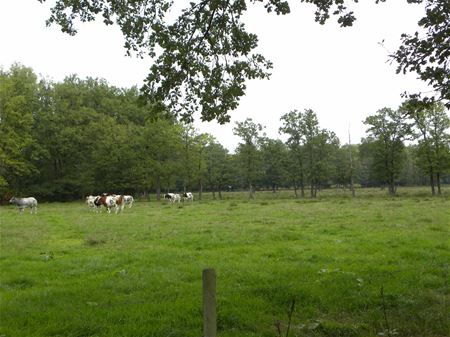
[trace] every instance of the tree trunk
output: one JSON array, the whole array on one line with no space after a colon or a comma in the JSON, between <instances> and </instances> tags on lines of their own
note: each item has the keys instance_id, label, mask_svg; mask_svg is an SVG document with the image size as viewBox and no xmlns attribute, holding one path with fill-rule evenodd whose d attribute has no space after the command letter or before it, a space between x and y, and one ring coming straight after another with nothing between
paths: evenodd
<instances>
[{"instance_id":1,"label":"tree trunk","mask_svg":"<svg viewBox=\"0 0 450 337\"><path fill-rule=\"evenodd\" d=\"M439 195L443 194L441 192L440 175L440 172L437 172L436 175L436 180L438 191L438 195Z\"/></svg>"},{"instance_id":2,"label":"tree trunk","mask_svg":"<svg viewBox=\"0 0 450 337\"><path fill-rule=\"evenodd\" d=\"M355 197L355 190L353 182L353 177L351 174L350 179L350 189L352 193L352 197Z\"/></svg>"},{"instance_id":3,"label":"tree trunk","mask_svg":"<svg viewBox=\"0 0 450 337\"><path fill-rule=\"evenodd\" d=\"M429 154L427 154L427 159L429 167L430 179L430 184L433 196L436 195L435 188L434 175L433 164Z\"/></svg>"},{"instance_id":4,"label":"tree trunk","mask_svg":"<svg viewBox=\"0 0 450 337\"><path fill-rule=\"evenodd\" d=\"M388 184L389 194L391 195L395 195L395 185L393 175L391 174L389 178Z\"/></svg>"},{"instance_id":5,"label":"tree trunk","mask_svg":"<svg viewBox=\"0 0 450 337\"><path fill-rule=\"evenodd\" d=\"M216 200L215 190L213 190L212 193L213 200Z\"/></svg>"},{"instance_id":6,"label":"tree trunk","mask_svg":"<svg viewBox=\"0 0 450 337\"><path fill-rule=\"evenodd\" d=\"M156 182L156 197L157 201L160 201L161 197L161 185L160 178L158 175Z\"/></svg>"},{"instance_id":7,"label":"tree trunk","mask_svg":"<svg viewBox=\"0 0 450 337\"><path fill-rule=\"evenodd\" d=\"M222 194L220 188L218 192L219 196L219 199L222 200L223 199Z\"/></svg>"},{"instance_id":8,"label":"tree trunk","mask_svg":"<svg viewBox=\"0 0 450 337\"><path fill-rule=\"evenodd\" d=\"M200 178L199 187L199 200L202 200L202 196L203 188L202 180Z\"/></svg>"},{"instance_id":9,"label":"tree trunk","mask_svg":"<svg viewBox=\"0 0 450 337\"><path fill-rule=\"evenodd\" d=\"M251 183L249 183L249 197L250 199L254 199L253 187Z\"/></svg>"},{"instance_id":10,"label":"tree trunk","mask_svg":"<svg viewBox=\"0 0 450 337\"><path fill-rule=\"evenodd\" d=\"M294 189L295 197L297 200L298 196L298 188L296 184L294 182Z\"/></svg>"},{"instance_id":11,"label":"tree trunk","mask_svg":"<svg viewBox=\"0 0 450 337\"><path fill-rule=\"evenodd\" d=\"M433 197L435 194L436 196L435 185L434 178L434 174L432 168L430 168L430 184Z\"/></svg>"}]
</instances>

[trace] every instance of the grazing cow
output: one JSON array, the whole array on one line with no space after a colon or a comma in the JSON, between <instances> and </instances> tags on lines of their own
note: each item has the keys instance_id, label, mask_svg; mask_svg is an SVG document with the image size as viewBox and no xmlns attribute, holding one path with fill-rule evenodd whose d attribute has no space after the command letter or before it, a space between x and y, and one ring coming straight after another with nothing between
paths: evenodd
<instances>
[{"instance_id":1,"label":"grazing cow","mask_svg":"<svg viewBox=\"0 0 450 337\"><path fill-rule=\"evenodd\" d=\"M113 199L114 197L116 211L115 212L117 215L120 212L122 212L125 204L125 199L123 195L113 195Z\"/></svg>"},{"instance_id":2,"label":"grazing cow","mask_svg":"<svg viewBox=\"0 0 450 337\"><path fill-rule=\"evenodd\" d=\"M101 196L94 196L90 195L86 197L86 201L87 205L91 208L89 209L96 210L97 208L97 207L95 203L95 200Z\"/></svg>"},{"instance_id":3,"label":"grazing cow","mask_svg":"<svg viewBox=\"0 0 450 337\"><path fill-rule=\"evenodd\" d=\"M164 199L168 201L173 201L174 197L175 194L173 193L167 193L164 195Z\"/></svg>"},{"instance_id":4,"label":"grazing cow","mask_svg":"<svg viewBox=\"0 0 450 337\"><path fill-rule=\"evenodd\" d=\"M174 194L174 197L172 202L180 202L181 200L181 195L179 194Z\"/></svg>"},{"instance_id":5,"label":"grazing cow","mask_svg":"<svg viewBox=\"0 0 450 337\"><path fill-rule=\"evenodd\" d=\"M95 206L98 208L99 208L103 205L107 209L108 213L111 213L111 209L114 207L116 207L116 200L114 196L107 195L103 194L102 196L97 197L94 201Z\"/></svg>"},{"instance_id":6,"label":"grazing cow","mask_svg":"<svg viewBox=\"0 0 450 337\"><path fill-rule=\"evenodd\" d=\"M18 208L20 213L22 213L24 208L30 207L30 213L37 213L37 201L34 197L20 198L12 197L9 202L12 204L15 204Z\"/></svg>"},{"instance_id":7,"label":"grazing cow","mask_svg":"<svg viewBox=\"0 0 450 337\"><path fill-rule=\"evenodd\" d=\"M171 193L167 193L164 195L164 199L173 203L175 202L179 202L181 201L181 197L180 194Z\"/></svg>"},{"instance_id":8,"label":"grazing cow","mask_svg":"<svg viewBox=\"0 0 450 337\"><path fill-rule=\"evenodd\" d=\"M125 205L128 205L130 209L131 208L134 201L134 200L133 196L129 195L124 195Z\"/></svg>"},{"instance_id":9,"label":"grazing cow","mask_svg":"<svg viewBox=\"0 0 450 337\"><path fill-rule=\"evenodd\" d=\"M183 200L186 201L193 201L194 199L194 197L192 193L190 192L186 192L184 193L183 194Z\"/></svg>"}]
</instances>

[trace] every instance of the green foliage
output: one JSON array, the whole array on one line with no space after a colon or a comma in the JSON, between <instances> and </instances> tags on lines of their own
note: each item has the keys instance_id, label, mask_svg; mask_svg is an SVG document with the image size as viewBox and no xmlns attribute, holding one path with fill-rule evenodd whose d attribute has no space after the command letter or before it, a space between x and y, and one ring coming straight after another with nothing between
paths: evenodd
<instances>
[{"instance_id":1,"label":"green foliage","mask_svg":"<svg viewBox=\"0 0 450 337\"><path fill-rule=\"evenodd\" d=\"M260 143L260 133L264 128L261 124L253 122L251 118L247 118L244 122L236 122L236 126L233 130L234 134L240 137L243 142L239 144L236 150L236 157L239 164L239 168L245 185L249 187L249 194L250 198L254 198L254 184L262 176L262 160L261 153L259 149Z\"/></svg>"},{"instance_id":2,"label":"green foliage","mask_svg":"<svg viewBox=\"0 0 450 337\"><path fill-rule=\"evenodd\" d=\"M25 186L23 178L29 179L36 176L37 172L37 168L32 162L41 155L39 149L39 145L33 137L33 127L38 105L38 85L36 82L37 78L31 69L14 64L9 71L0 70L0 132L1 136L0 147L0 191L4 192L14 189L21 192Z\"/></svg>"},{"instance_id":3,"label":"green foliage","mask_svg":"<svg viewBox=\"0 0 450 337\"><path fill-rule=\"evenodd\" d=\"M229 111L236 109L240 99L245 93L247 79L268 78L273 64L262 55L255 52L258 45L258 36L247 31L243 19L249 4L264 5L267 11L284 15L290 12L289 2L281 0L253 0L211 1L203 0L191 1L179 10L175 19L169 14L174 12L174 2L169 0L135 0L131 1L111 0L84 1L78 0L56 0L47 24L56 23L64 32L74 35L77 31L75 26L78 21L85 22L100 19L107 25L118 24L125 39L125 48L128 54L149 55L154 61L143 88L149 100L155 103L164 102L185 121L191 122L193 114L200 109L202 120L216 120L220 123L230 122ZM398 72L415 72L424 80L432 84L439 93L441 99L449 100L448 41L448 26L450 7L447 0L426 0L427 10L424 18L418 24L428 30L426 37L403 35L403 45L391 57L399 63ZM351 7L357 0L348 1L338 0L300 0L315 6L315 20L323 25L333 14L341 26L351 26L356 19ZM408 3L421 3L425 0L407 0ZM386 0L375 0L376 4Z\"/></svg>"},{"instance_id":4,"label":"green foliage","mask_svg":"<svg viewBox=\"0 0 450 337\"><path fill-rule=\"evenodd\" d=\"M291 163L299 173L299 179L302 190L302 196L304 196L303 188L306 181L310 184L311 197L316 197L318 188L328 184L329 179L334 175L334 157L339 147L339 141L334 133L327 130L319 128L319 122L315 113L310 109L306 109L303 113L296 110L282 116L283 125L279 131L285 133L289 136L287 143L290 148L294 158ZM297 178L293 176L294 182Z\"/></svg>"},{"instance_id":5,"label":"green foliage","mask_svg":"<svg viewBox=\"0 0 450 337\"><path fill-rule=\"evenodd\" d=\"M422 31L417 31L413 34L402 34L401 39L402 43L397 51L390 56L398 63L397 73L415 72L421 80L426 82L433 87L438 101L444 102L449 109L450 107L450 69L449 65L450 53L449 49L450 41L450 28L448 22L450 22L450 3L446 0L425 0L426 8L426 15L419 20L418 24ZM423 103L433 105L436 99L435 97L421 97L421 94L416 94L409 95L414 99L420 99Z\"/></svg>"},{"instance_id":6,"label":"green foliage","mask_svg":"<svg viewBox=\"0 0 450 337\"><path fill-rule=\"evenodd\" d=\"M432 194L435 195L435 175L440 194L440 184L439 177L442 173L450 171L450 135L446 132L450 127L450 119L447 114L443 105L436 103L431 105L425 104L417 100L408 100L402 106L402 110L409 114L414 121L414 125L417 131L416 138L418 141L418 145L416 149L417 163L421 170L429 175Z\"/></svg>"},{"instance_id":7,"label":"green foliage","mask_svg":"<svg viewBox=\"0 0 450 337\"><path fill-rule=\"evenodd\" d=\"M272 188L274 193L278 187L282 186L286 183L287 175L287 165L288 149L286 145L280 140L276 139L276 140L264 137L260 140L261 146L261 150L263 159L264 177L263 181L260 183L264 186Z\"/></svg>"},{"instance_id":8,"label":"green foliage","mask_svg":"<svg viewBox=\"0 0 450 337\"><path fill-rule=\"evenodd\" d=\"M370 126L368 130L369 134L367 142L372 143L371 148L373 155L373 163L377 177L388 185L390 194L395 194L395 185L402 167L404 160L403 152L404 148L403 140L407 138L411 135L411 125L405 121L403 113L399 110L393 110L389 108L383 108L374 115L367 117L364 123Z\"/></svg>"},{"instance_id":9,"label":"green foliage","mask_svg":"<svg viewBox=\"0 0 450 337\"><path fill-rule=\"evenodd\" d=\"M448 182L449 155L447 110L441 104L431 110L426 106L410 102L401 107L401 113L386 109L367 119L372 123L371 134L361 145L351 146L355 165L350 167L348 147L341 147L334 133L320 128L316 114L311 110L293 111L283 116L280 131L288 136L286 143L265 136L261 125L248 119L236 124L234 131L242 140L235 154L231 154L209 134L201 134L191 125L178 123L162 104L150 104L141 98L136 88L122 89L109 86L104 80L88 78L83 80L73 75L58 83L38 80L31 69L15 64L11 69L0 73L0 132L0 200L5 203L12 195L33 195L40 200L71 200L83 198L88 194L113 193L140 194L148 196L150 192L156 192L158 200L163 192L199 191L198 200L203 190L216 191L222 199L222 191L249 188L251 198L256 190L294 187L295 196L309 187L312 198L317 196L319 189L335 184L345 187L350 183L350 170L357 183L367 186L380 186L391 180L401 184L424 184L423 176L432 168L439 191L441 181ZM402 118L409 109L410 116L417 115L418 130L425 130L426 140L423 136L404 153L403 137L399 137L390 143L389 137L382 138L383 132L399 133ZM391 157L395 159L393 166L389 164Z\"/></svg>"}]
</instances>

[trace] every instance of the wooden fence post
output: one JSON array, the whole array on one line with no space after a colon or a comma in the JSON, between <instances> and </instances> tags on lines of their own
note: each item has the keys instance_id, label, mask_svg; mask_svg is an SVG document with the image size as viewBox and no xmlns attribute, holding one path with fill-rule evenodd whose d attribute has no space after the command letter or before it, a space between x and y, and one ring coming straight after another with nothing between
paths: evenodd
<instances>
[{"instance_id":1,"label":"wooden fence post","mask_svg":"<svg viewBox=\"0 0 450 337\"><path fill-rule=\"evenodd\" d=\"M217 337L216 299L216 275L214 269L204 269L202 274L203 288L203 330L204 332L203 337Z\"/></svg>"}]
</instances>

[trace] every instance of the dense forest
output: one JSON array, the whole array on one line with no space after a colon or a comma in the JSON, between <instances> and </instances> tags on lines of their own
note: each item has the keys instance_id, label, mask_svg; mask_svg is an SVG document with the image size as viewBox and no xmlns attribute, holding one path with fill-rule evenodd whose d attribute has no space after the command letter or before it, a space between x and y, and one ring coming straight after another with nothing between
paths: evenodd
<instances>
[{"instance_id":1,"label":"dense forest","mask_svg":"<svg viewBox=\"0 0 450 337\"><path fill-rule=\"evenodd\" d=\"M308 196L315 197L322 188L335 187L353 189L357 186L380 186L394 195L398 186L417 185L429 185L431 194L441 194L441 184L450 182L449 116L444 104L425 105L412 99L405 101L398 109L382 108L366 119L367 135L359 144L342 144L332 131L321 128L316 114L313 110L293 111L282 116L280 133L286 136L287 142L265 136L263 126L250 119L236 123L234 133L242 139L234 153L230 153L211 134L201 133L190 124L182 124L161 104L151 104L141 96L137 88L117 88L100 79L81 79L75 75L67 77L60 83L38 78L32 69L16 63L8 70L0 69L0 199L4 201L13 195L32 195L41 200L75 200L89 194L108 192L133 194L146 197L155 192L158 199L166 191L195 191L200 199L203 191L214 192L214 197L222 198L222 192L231 188L248 190L251 198L258 189L292 188L297 197Z\"/></svg>"}]
</instances>

